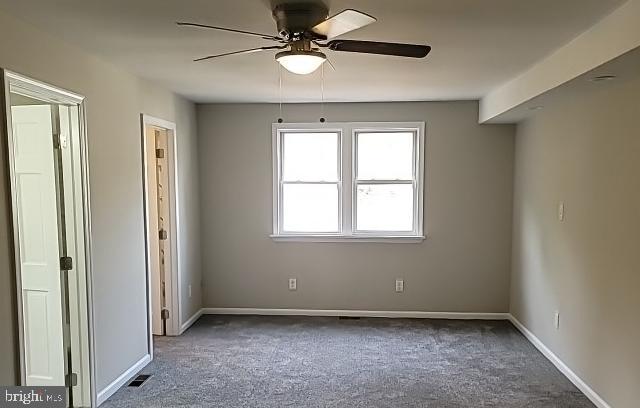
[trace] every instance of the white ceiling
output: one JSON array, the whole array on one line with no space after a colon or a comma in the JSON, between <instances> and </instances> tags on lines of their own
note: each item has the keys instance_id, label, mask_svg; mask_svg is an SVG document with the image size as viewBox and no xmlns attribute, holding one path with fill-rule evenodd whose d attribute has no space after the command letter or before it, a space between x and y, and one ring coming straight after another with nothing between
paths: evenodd
<instances>
[{"instance_id":1,"label":"white ceiling","mask_svg":"<svg viewBox=\"0 0 640 408\"><path fill-rule=\"evenodd\" d=\"M618 0L330 0L331 14L346 8L354 8L378 17L378 22L349 34L344 38L430 44L433 52L424 60L330 52L329 57L337 69L325 68L325 99L329 101L374 101L478 99L494 87L517 75L588 28L625 1ZM1 0L0 8L134 73L157 82L197 102L278 102L278 66L271 52L228 57L214 61L194 63L191 58L271 44L264 40L239 34L176 27L174 21L182 20L276 34L267 0ZM303 77L284 72L282 97L285 102L320 101L320 72Z\"/></svg>"}]
</instances>

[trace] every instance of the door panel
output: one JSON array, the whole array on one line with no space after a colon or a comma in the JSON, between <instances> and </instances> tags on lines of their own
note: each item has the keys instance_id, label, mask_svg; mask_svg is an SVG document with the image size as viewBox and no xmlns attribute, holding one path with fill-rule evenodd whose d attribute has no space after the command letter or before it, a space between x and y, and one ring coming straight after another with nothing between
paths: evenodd
<instances>
[{"instance_id":1,"label":"door panel","mask_svg":"<svg viewBox=\"0 0 640 408\"><path fill-rule=\"evenodd\" d=\"M52 114L50 105L11 106L14 147L15 181L17 204L16 208L19 228L19 242L24 330L26 385L64 385L65 368L63 346L63 326L58 234L56 185L54 167Z\"/></svg>"},{"instance_id":2,"label":"door panel","mask_svg":"<svg viewBox=\"0 0 640 408\"><path fill-rule=\"evenodd\" d=\"M24 297L23 301L26 309L30 312L24 316L26 349L30 351L27 355L27 359L26 363L29 368L29 375L33 380L34 378L46 380L51 377L51 366L48 356L50 352L47 338L41 333L49 331L47 318L48 314L48 295L46 291L30 290L24 292Z\"/></svg>"}]
</instances>

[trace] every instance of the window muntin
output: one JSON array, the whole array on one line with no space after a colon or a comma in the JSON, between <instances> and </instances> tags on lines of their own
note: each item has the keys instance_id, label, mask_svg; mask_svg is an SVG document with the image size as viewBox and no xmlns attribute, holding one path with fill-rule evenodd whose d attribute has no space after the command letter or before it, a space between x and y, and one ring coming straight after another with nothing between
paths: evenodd
<instances>
[{"instance_id":1,"label":"window muntin","mask_svg":"<svg viewBox=\"0 0 640 408\"><path fill-rule=\"evenodd\" d=\"M274 225L272 238L285 240L326 241L353 239L368 241L380 239L396 239L408 242L416 242L423 239L423 214L424 123L369 123L273 124L274 172Z\"/></svg>"}]
</instances>

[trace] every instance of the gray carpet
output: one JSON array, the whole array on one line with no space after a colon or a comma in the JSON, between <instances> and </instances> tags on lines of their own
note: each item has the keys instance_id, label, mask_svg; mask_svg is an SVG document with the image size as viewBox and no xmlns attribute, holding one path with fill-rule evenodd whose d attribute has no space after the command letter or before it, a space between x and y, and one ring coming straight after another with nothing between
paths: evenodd
<instances>
[{"instance_id":1,"label":"gray carpet","mask_svg":"<svg viewBox=\"0 0 640 408\"><path fill-rule=\"evenodd\" d=\"M181 337L156 337L154 361L142 372L154 375L140 388L124 387L104 403L103 407L361 407L563 407L595 407L507 321L461 321L363 318L359 320L314 317L204 316Z\"/></svg>"}]
</instances>

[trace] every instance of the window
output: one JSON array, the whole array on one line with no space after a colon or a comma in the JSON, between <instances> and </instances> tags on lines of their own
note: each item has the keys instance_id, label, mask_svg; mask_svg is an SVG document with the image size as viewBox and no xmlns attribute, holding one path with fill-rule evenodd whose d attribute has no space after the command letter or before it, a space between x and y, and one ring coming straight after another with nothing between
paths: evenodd
<instances>
[{"instance_id":1,"label":"window","mask_svg":"<svg viewBox=\"0 0 640 408\"><path fill-rule=\"evenodd\" d=\"M336 241L343 240L383 240L418 241L423 239L423 163L424 123L336 123L332 124L273 124L274 175L273 238L279 240Z\"/></svg>"}]
</instances>

